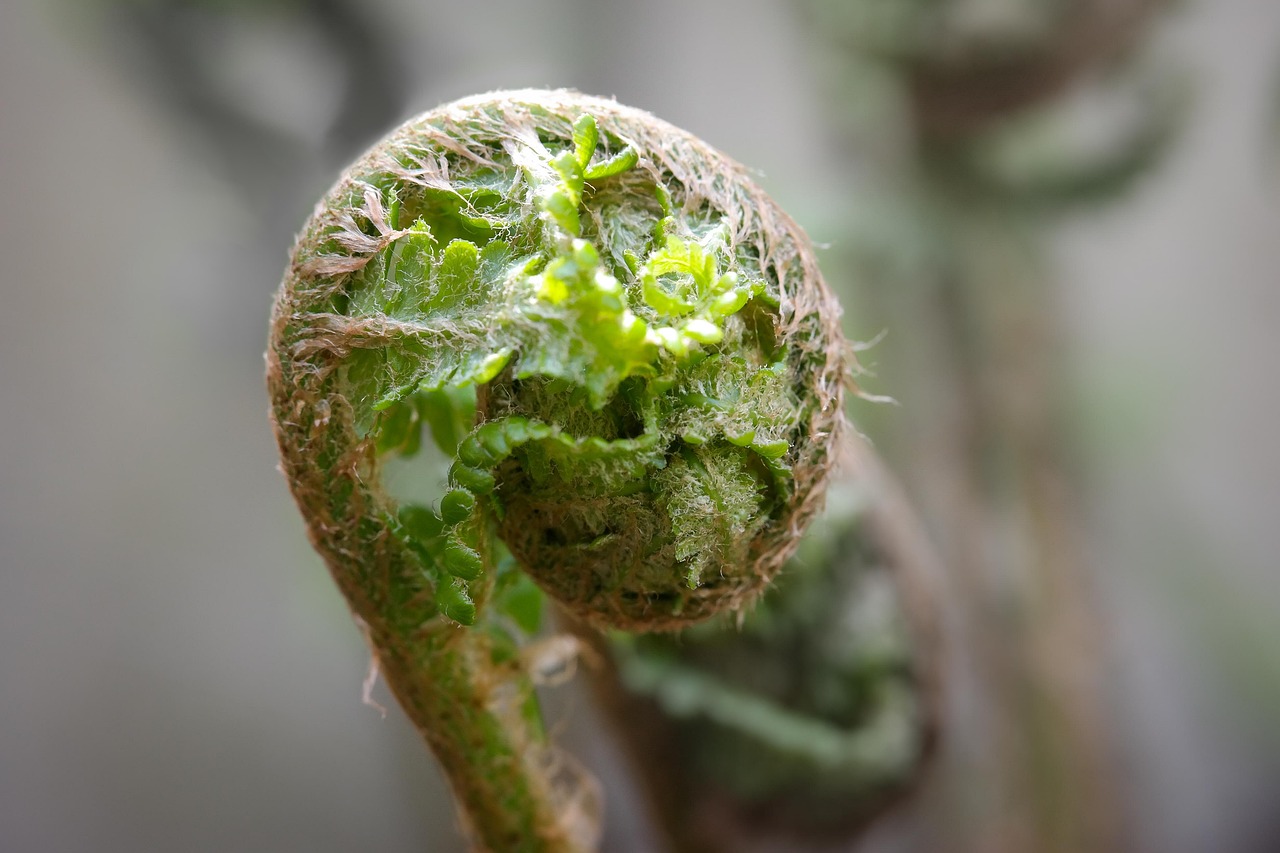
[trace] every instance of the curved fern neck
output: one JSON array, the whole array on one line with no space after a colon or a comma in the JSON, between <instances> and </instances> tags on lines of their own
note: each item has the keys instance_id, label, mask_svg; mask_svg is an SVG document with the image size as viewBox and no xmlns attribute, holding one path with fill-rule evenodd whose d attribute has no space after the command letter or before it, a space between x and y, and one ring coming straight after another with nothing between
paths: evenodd
<instances>
[{"instance_id":1,"label":"curved fern neck","mask_svg":"<svg viewBox=\"0 0 1280 853\"><path fill-rule=\"evenodd\" d=\"M510 638L502 632L460 627L439 616L431 595L423 595L420 563L395 537L361 535L370 508L382 500L366 478L373 463L371 446L353 452L295 437L296 443L281 442L283 463L316 544L360 624L383 679L441 764L464 818L464 830L479 850L569 853L592 850L599 835L598 809L589 808L595 785L588 777L550 773L550 768L567 767L546 738L537 709L533 683L518 665ZM277 428L284 436L326 416L325 404L294 400L295 421L281 421L277 406ZM496 572L490 572L474 586L476 599L482 606L493 594ZM273 358L270 371L283 370ZM335 483L335 468L345 472Z\"/></svg>"}]
</instances>

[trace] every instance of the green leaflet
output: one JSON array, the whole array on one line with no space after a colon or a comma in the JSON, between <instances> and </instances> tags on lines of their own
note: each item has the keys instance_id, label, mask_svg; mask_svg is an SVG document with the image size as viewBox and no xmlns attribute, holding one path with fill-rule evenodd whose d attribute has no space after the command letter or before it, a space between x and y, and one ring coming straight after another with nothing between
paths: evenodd
<instances>
[{"instance_id":1,"label":"green leaflet","mask_svg":"<svg viewBox=\"0 0 1280 853\"><path fill-rule=\"evenodd\" d=\"M429 229L416 227L392 243L387 253L372 260L353 280L349 312L364 334L351 340L355 347L342 366L359 433L366 434L374 427L376 415L418 391L482 384L489 381L500 371L513 351L514 336L493 327L492 312L511 296L506 288L509 279L517 276L529 259L514 259L505 242L493 241L482 251L470 242L455 239L442 249L435 248Z\"/></svg>"},{"instance_id":2,"label":"green leaflet","mask_svg":"<svg viewBox=\"0 0 1280 853\"><path fill-rule=\"evenodd\" d=\"M638 162L638 154L633 147L628 145L622 151L605 161L587 169L584 176L587 181L597 181L620 174L634 167Z\"/></svg>"},{"instance_id":3,"label":"green leaflet","mask_svg":"<svg viewBox=\"0 0 1280 853\"><path fill-rule=\"evenodd\" d=\"M594 117L589 114L584 114L574 122L572 139L573 141L575 158L580 170L586 170L593 154L597 146L599 137L597 124Z\"/></svg>"},{"instance_id":4,"label":"green leaflet","mask_svg":"<svg viewBox=\"0 0 1280 853\"><path fill-rule=\"evenodd\" d=\"M589 164L596 150L599 138L598 128L594 117L585 113L573 124L574 159L577 165L573 180L597 181L623 173L635 167L639 161L639 154L632 145L626 144L619 152L605 160L594 165ZM581 192L581 184L577 188Z\"/></svg>"},{"instance_id":5,"label":"green leaflet","mask_svg":"<svg viewBox=\"0 0 1280 853\"><path fill-rule=\"evenodd\" d=\"M454 240L448 244L431 280L435 290L426 304L433 314L459 314L483 305L493 291L493 278L479 278L480 252L475 244L464 240ZM505 248L500 242L487 245L486 250L494 247ZM486 286L475 287L477 280Z\"/></svg>"}]
</instances>

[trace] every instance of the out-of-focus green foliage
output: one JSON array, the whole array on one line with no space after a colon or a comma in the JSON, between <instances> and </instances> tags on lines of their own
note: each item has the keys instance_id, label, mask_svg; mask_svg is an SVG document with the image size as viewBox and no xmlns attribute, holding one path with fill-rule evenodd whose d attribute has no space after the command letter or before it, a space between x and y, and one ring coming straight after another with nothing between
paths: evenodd
<instances>
[{"instance_id":1,"label":"out-of-focus green foliage","mask_svg":"<svg viewBox=\"0 0 1280 853\"><path fill-rule=\"evenodd\" d=\"M926 733L911 640L902 614L891 569L869 539L862 518L865 499L856 485L845 484L831 493L827 513L812 526L799 552L759 606L743 619L720 618L673 636L615 636L613 645L623 683L637 694L650 697L670 719L677 745L670 753L681 765L672 769L694 805L702 801L700 791L728 791L745 811L762 810L779 825L804 833L823 833L856 826L916 776L923 756Z\"/></svg>"}]
</instances>

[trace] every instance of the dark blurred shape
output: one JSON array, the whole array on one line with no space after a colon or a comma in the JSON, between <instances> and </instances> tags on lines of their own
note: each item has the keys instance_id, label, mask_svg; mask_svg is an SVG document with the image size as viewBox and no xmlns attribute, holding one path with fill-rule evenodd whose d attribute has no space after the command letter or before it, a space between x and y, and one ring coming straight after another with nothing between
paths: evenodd
<instances>
[{"instance_id":1,"label":"dark blurred shape","mask_svg":"<svg viewBox=\"0 0 1280 853\"><path fill-rule=\"evenodd\" d=\"M141 2L119 0L105 4L103 34L121 44L113 53L128 64L155 97L189 126L220 172L260 208L293 191L314 160L322 170L349 159L355 151L401 116L408 98L405 67L393 28L379 19L383 7L351 0L148 0Z\"/></svg>"},{"instance_id":2,"label":"dark blurred shape","mask_svg":"<svg viewBox=\"0 0 1280 853\"><path fill-rule=\"evenodd\" d=\"M817 28L846 50L883 61L900 70L913 104L916 125L925 136L949 137L972 132L1060 93L1080 75L1118 58L1133 45L1163 0L1003 0L997 3L963 0L940 3L930 0L855 0L845 4L816 0L803 6Z\"/></svg>"},{"instance_id":3,"label":"dark blurred shape","mask_svg":"<svg viewBox=\"0 0 1280 853\"><path fill-rule=\"evenodd\" d=\"M805 4L816 28L845 49L898 67L908 89L918 129L923 135L942 137L970 134L997 120L1058 95L1078 77L1123 55L1143 32L1153 12L1164 5L1163 0L1005 0L996 3L977 0L854 0L850 2L813 1Z\"/></svg>"},{"instance_id":4,"label":"dark blurred shape","mask_svg":"<svg viewBox=\"0 0 1280 853\"><path fill-rule=\"evenodd\" d=\"M1013 211L1035 214L1058 214L1115 200L1155 169L1183 127L1190 105L1190 87L1185 77L1162 67L1118 75L1105 90L1090 92L1075 102L1036 109L963 137L923 140L922 161L934 180L946 183L955 191Z\"/></svg>"}]
</instances>

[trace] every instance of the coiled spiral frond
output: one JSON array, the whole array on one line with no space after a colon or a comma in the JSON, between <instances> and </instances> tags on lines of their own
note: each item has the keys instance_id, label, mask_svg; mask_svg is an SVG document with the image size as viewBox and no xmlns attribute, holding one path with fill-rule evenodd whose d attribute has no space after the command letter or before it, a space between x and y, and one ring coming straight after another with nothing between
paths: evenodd
<instances>
[{"instance_id":1,"label":"coiled spiral frond","mask_svg":"<svg viewBox=\"0 0 1280 853\"><path fill-rule=\"evenodd\" d=\"M762 589L785 560L820 501L831 444L840 429L846 347L838 329L838 309L797 226L732 161L685 133L641 111L569 92L524 91L493 94L451 103L402 126L352 166L321 202L299 238L277 303L271 337L269 381L285 470L317 545L350 597L383 599L406 619L443 618L471 625L488 598L518 584L498 578L500 540L538 585L593 624L641 630L675 627L742 604ZM432 505L395 501L381 485L381 460L416 451L424 423L451 466L445 493Z\"/></svg>"}]
</instances>

